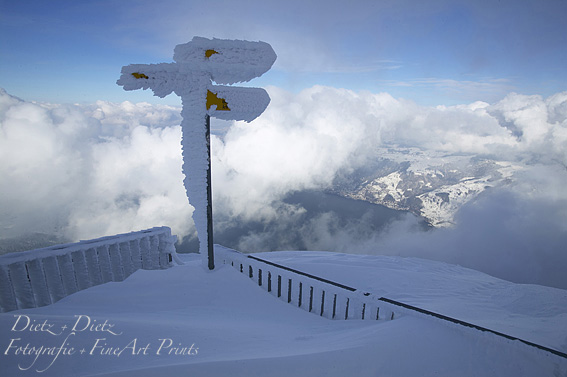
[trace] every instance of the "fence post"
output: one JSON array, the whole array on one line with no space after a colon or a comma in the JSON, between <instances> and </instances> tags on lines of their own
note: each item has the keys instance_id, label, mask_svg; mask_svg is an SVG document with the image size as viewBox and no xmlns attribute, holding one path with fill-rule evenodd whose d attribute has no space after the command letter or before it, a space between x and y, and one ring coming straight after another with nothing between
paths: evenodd
<instances>
[{"instance_id":1,"label":"fence post","mask_svg":"<svg viewBox=\"0 0 567 377\"><path fill-rule=\"evenodd\" d=\"M8 267L0 264L0 281L6 282L0 285L0 302L3 304L0 306L0 310L4 312L15 310L18 308L15 295L13 286L9 274Z\"/></svg>"},{"instance_id":2,"label":"fence post","mask_svg":"<svg viewBox=\"0 0 567 377\"><path fill-rule=\"evenodd\" d=\"M78 290L82 290L88 288L92 286L92 282L89 277L89 274L85 256L83 250L78 250L71 253L71 257L77 285Z\"/></svg>"},{"instance_id":3,"label":"fence post","mask_svg":"<svg viewBox=\"0 0 567 377\"><path fill-rule=\"evenodd\" d=\"M301 303L300 308L301 308L309 312L310 310L312 300L311 291L311 286L308 282L304 281L301 285Z\"/></svg>"},{"instance_id":4,"label":"fence post","mask_svg":"<svg viewBox=\"0 0 567 377\"><path fill-rule=\"evenodd\" d=\"M17 305L19 309L31 308L35 307L35 301L32 288L30 283L24 262L12 263L14 264L9 265L9 274L12 281L13 286L16 299Z\"/></svg>"},{"instance_id":5,"label":"fence post","mask_svg":"<svg viewBox=\"0 0 567 377\"><path fill-rule=\"evenodd\" d=\"M159 253L151 253L151 268L154 269L160 268L160 255L161 253L157 252ZM160 244L159 235L155 234L151 236L150 241L150 249L153 250L160 250L159 245L160 247Z\"/></svg>"},{"instance_id":6,"label":"fence post","mask_svg":"<svg viewBox=\"0 0 567 377\"><path fill-rule=\"evenodd\" d=\"M129 245L131 254L131 258L133 266L134 271L138 271L137 270L142 268L142 260L140 246L140 241L139 239L129 240Z\"/></svg>"},{"instance_id":7,"label":"fence post","mask_svg":"<svg viewBox=\"0 0 567 377\"><path fill-rule=\"evenodd\" d=\"M324 302L323 314L322 314L325 318L332 319L333 317L335 301L336 294L331 290L330 289L326 289L325 291Z\"/></svg>"},{"instance_id":8,"label":"fence post","mask_svg":"<svg viewBox=\"0 0 567 377\"><path fill-rule=\"evenodd\" d=\"M114 244L109 245L110 265L113 277L113 281L122 281L125 279L125 275L123 269L122 263L122 259L120 255L120 250L118 244L114 243Z\"/></svg>"},{"instance_id":9,"label":"fence post","mask_svg":"<svg viewBox=\"0 0 567 377\"><path fill-rule=\"evenodd\" d=\"M153 269L154 265L152 259L150 241L150 236L145 236L140 239L140 251L142 263L142 268L145 269Z\"/></svg>"},{"instance_id":10,"label":"fence post","mask_svg":"<svg viewBox=\"0 0 567 377\"><path fill-rule=\"evenodd\" d=\"M104 283L101 274L101 270L96 248L89 248L84 252L87 269L90 282L92 286L95 286Z\"/></svg>"},{"instance_id":11,"label":"fence post","mask_svg":"<svg viewBox=\"0 0 567 377\"><path fill-rule=\"evenodd\" d=\"M51 298L49 294L46 278L43 268L42 263L40 259L37 259L26 262L27 270L31 285L34 295L36 306L43 306L51 304Z\"/></svg>"},{"instance_id":12,"label":"fence post","mask_svg":"<svg viewBox=\"0 0 567 377\"><path fill-rule=\"evenodd\" d=\"M296 278L292 279L291 290L291 301L294 305L295 306L299 306L300 302L301 288L300 290L301 281L300 279L296 277Z\"/></svg>"},{"instance_id":13,"label":"fence post","mask_svg":"<svg viewBox=\"0 0 567 377\"><path fill-rule=\"evenodd\" d=\"M123 279L125 279L131 275L134 271L134 268L131 255L130 245L128 241L118 243L118 247L122 266L124 275Z\"/></svg>"},{"instance_id":14,"label":"fence post","mask_svg":"<svg viewBox=\"0 0 567 377\"><path fill-rule=\"evenodd\" d=\"M56 302L63 298L67 295L63 283L57 259L54 255L43 259L42 262L46 278L46 282L48 287L52 302Z\"/></svg>"},{"instance_id":15,"label":"fence post","mask_svg":"<svg viewBox=\"0 0 567 377\"><path fill-rule=\"evenodd\" d=\"M69 295L78 291L71 255L67 254L63 254L56 257L58 265L66 295Z\"/></svg>"},{"instance_id":16,"label":"fence post","mask_svg":"<svg viewBox=\"0 0 567 377\"><path fill-rule=\"evenodd\" d=\"M320 284L316 284L313 288L312 312L316 313L314 314L322 315L322 311L324 302L323 293L323 289L318 285Z\"/></svg>"}]
</instances>

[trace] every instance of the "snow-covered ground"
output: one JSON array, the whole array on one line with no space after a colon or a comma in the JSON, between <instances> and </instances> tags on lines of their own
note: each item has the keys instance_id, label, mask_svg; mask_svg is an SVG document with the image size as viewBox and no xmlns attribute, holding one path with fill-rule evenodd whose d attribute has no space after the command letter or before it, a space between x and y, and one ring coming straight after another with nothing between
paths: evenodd
<instances>
[{"instance_id":1,"label":"snow-covered ground","mask_svg":"<svg viewBox=\"0 0 567 377\"><path fill-rule=\"evenodd\" d=\"M205 271L197 255L181 255L187 264L164 270L139 270L122 282L104 284L73 294L50 306L0 314L0 368L2 376L81 376L100 375L123 376L536 376L567 376L567 360L520 343L432 318L406 313L391 321L331 320L300 310L271 296L233 268L222 266L213 272ZM457 266L412 258L349 255L323 252L275 252L255 254L263 258L383 296L464 320L567 353L567 291L540 286L514 284Z\"/></svg>"}]
</instances>

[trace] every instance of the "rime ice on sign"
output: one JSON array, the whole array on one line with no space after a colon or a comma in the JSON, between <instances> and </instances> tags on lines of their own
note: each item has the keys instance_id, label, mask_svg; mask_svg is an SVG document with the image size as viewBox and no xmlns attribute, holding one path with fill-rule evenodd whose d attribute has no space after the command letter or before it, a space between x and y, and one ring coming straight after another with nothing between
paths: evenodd
<instances>
[{"instance_id":1,"label":"rime ice on sign","mask_svg":"<svg viewBox=\"0 0 567 377\"><path fill-rule=\"evenodd\" d=\"M214 267L212 252L212 228L207 221L207 206L210 202L210 155L207 124L209 116L227 120L243 120L248 122L259 116L269 104L270 99L266 91L260 88L250 88L213 85L213 81L219 84L231 84L248 81L268 71L277 57L270 45L264 42L212 39L194 37L191 42L177 45L174 50L174 63L146 64L131 64L122 68L122 74L117 84L123 86L124 90L151 89L155 95L162 98L173 92L182 98L182 138L184 183L190 203L195 208L193 216L200 243L199 253L209 256L209 269Z\"/></svg>"}]
</instances>

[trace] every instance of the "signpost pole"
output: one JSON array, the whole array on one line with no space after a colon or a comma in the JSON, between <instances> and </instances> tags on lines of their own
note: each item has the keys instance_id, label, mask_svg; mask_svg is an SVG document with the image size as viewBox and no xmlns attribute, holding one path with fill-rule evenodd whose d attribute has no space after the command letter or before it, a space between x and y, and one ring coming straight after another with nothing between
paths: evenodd
<instances>
[{"instance_id":1,"label":"signpost pole","mask_svg":"<svg viewBox=\"0 0 567 377\"><path fill-rule=\"evenodd\" d=\"M213 85L212 82L231 85L237 82L245 82L260 76L270 69L277 57L271 46L264 42L211 39L195 37L190 42L176 46L174 50L174 63L146 64L133 64L122 67L122 72L117 84L123 86L124 90L152 89L155 95L162 98L172 93L181 96L183 104L183 171L185 175L184 185L190 202L194 208L193 217L199 238L199 252L202 256L204 265L206 253L208 269L215 269L214 256L212 206L211 149L210 130L210 116L226 120L239 120L249 122L258 117L266 108L270 101L269 95L264 89L258 88ZM206 152L202 143L202 120L206 123ZM203 203L204 180L203 174L206 169L206 192L207 204ZM196 114L206 114L204 119ZM200 97L205 90L206 96Z\"/></svg>"},{"instance_id":2,"label":"signpost pole","mask_svg":"<svg viewBox=\"0 0 567 377\"><path fill-rule=\"evenodd\" d=\"M209 270L213 270L215 266L214 263L213 230L212 203L212 192L211 159L210 127L210 117L207 113L206 118L206 139L208 159L207 174L207 236L208 258L208 266Z\"/></svg>"}]
</instances>

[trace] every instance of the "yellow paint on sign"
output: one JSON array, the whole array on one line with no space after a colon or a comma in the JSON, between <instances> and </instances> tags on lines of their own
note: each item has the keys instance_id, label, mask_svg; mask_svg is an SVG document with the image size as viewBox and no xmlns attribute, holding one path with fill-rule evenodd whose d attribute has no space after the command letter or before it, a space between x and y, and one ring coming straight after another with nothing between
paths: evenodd
<instances>
[{"instance_id":1,"label":"yellow paint on sign","mask_svg":"<svg viewBox=\"0 0 567 377\"><path fill-rule=\"evenodd\" d=\"M205 53L206 58L210 58L213 54L218 54L218 52L212 49L208 49L210 50L206 50Z\"/></svg>"},{"instance_id":2,"label":"yellow paint on sign","mask_svg":"<svg viewBox=\"0 0 567 377\"><path fill-rule=\"evenodd\" d=\"M131 74L133 75L131 76L133 76L137 79L144 78L144 79L148 79L150 78L146 75L142 73L135 72Z\"/></svg>"},{"instance_id":3,"label":"yellow paint on sign","mask_svg":"<svg viewBox=\"0 0 567 377\"><path fill-rule=\"evenodd\" d=\"M226 111L230 111L230 109L225 99L221 98L220 98L214 93L209 90L207 92L206 103L206 107L208 111L212 105L216 105L216 110Z\"/></svg>"}]
</instances>

